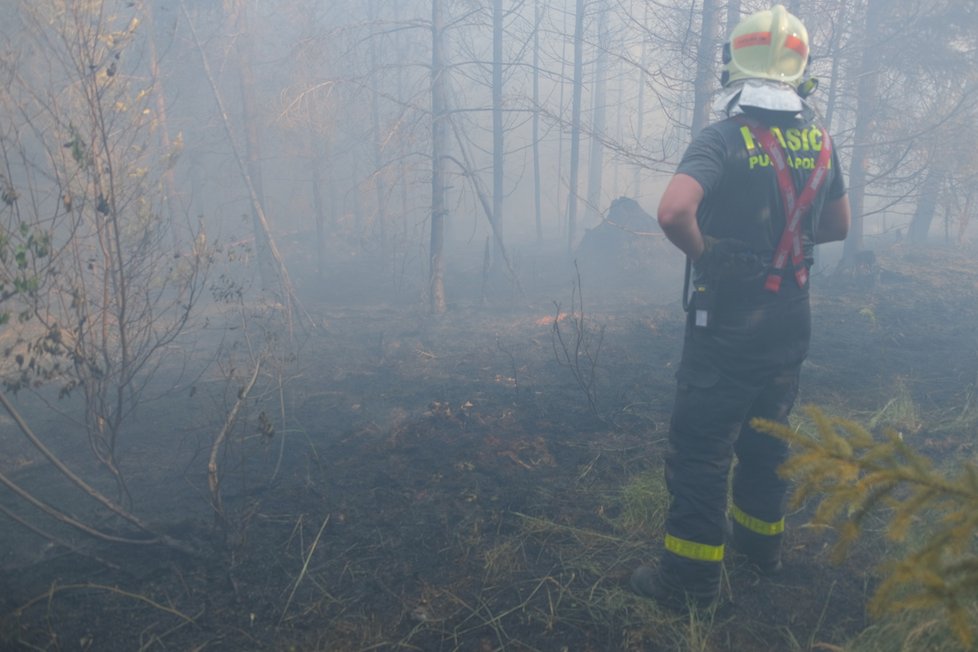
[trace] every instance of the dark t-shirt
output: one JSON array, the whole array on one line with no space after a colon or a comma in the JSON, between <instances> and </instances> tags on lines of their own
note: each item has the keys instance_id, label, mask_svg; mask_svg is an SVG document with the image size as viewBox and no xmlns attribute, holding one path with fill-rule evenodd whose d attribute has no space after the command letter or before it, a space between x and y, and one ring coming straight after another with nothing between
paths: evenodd
<instances>
[{"instance_id":1,"label":"dark t-shirt","mask_svg":"<svg viewBox=\"0 0 978 652\"><path fill-rule=\"evenodd\" d=\"M702 130L687 149L677 171L692 177L703 187L705 194L696 218L703 233L718 238L733 238L745 242L761 260L770 262L783 232L786 218L774 169L759 142L755 140L742 120L735 117L715 123ZM786 154L799 193L812 172L822 147L821 131L813 116L803 114L776 120L758 115L750 116L757 121L771 125ZM806 257L811 262L814 243L814 234L824 202L842 197L846 190L836 147L833 151L829 173L802 225L803 244Z\"/></svg>"},{"instance_id":2,"label":"dark t-shirt","mask_svg":"<svg viewBox=\"0 0 978 652\"><path fill-rule=\"evenodd\" d=\"M681 382L709 388L720 374L750 382L776 375L783 369L797 367L807 354L811 326L807 286L799 289L793 276L790 261L777 295L763 289L764 280L784 229L785 217L775 171L760 143L756 142L742 118L727 118L704 129L687 149L677 171L693 177L706 191L696 217L703 233L718 238L734 238L747 244L759 264L759 270L744 277L725 276L714 289L715 297L710 328L693 327L692 317L688 321L682 362L677 375ZM822 146L821 131L811 116L775 119L770 114L749 116L762 124L772 125L772 132L783 144L799 194L815 166ZM824 202L842 197L846 191L837 152L834 147L829 172L801 226L805 256L811 263L815 232Z\"/></svg>"}]
</instances>

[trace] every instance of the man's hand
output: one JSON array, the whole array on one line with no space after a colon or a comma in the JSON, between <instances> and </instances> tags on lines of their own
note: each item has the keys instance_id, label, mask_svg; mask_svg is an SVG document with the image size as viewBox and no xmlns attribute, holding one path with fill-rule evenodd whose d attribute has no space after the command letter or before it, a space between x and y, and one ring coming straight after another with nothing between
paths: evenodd
<instances>
[{"instance_id":1,"label":"man's hand","mask_svg":"<svg viewBox=\"0 0 978 652\"><path fill-rule=\"evenodd\" d=\"M749 276L762 272L764 268L763 264L747 243L733 238L719 238L703 235L704 248L702 253L694 262L698 271L707 278L720 279L726 276L742 277Z\"/></svg>"}]
</instances>

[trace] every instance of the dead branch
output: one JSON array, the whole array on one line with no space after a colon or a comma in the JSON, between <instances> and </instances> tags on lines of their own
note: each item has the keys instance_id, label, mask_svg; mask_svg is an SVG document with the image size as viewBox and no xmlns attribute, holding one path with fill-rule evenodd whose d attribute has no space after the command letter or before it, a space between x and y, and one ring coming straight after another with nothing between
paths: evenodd
<instances>
[{"instance_id":1,"label":"dead branch","mask_svg":"<svg viewBox=\"0 0 978 652\"><path fill-rule=\"evenodd\" d=\"M118 565L99 556L83 550L69 542L58 537L36 526L14 513L3 505L0 505L0 512L3 512L7 517L16 522L26 529L34 533L44 539L54 544L62 547L76 554L88 557L109 568L116 570L122 570Z\"/></svg>"},{"instance_id":2,"label":"dead branch","mask_svg":"<svg viewBox=\"0 0 978 652\"><path fill-rule=\"evenodd\" d=\"M234 158L247 189L252 206L268 244L269 250L276 265L281 285L281 298L285 305L285 312L290 334L293 329L293 309L301 306L282 257L273 237L264 209L244 159L238 148L230 120L230 115L226 107L218 85L214 77L204 50L184 2L181 0L180 6L183 15L188 24L191 35L202 62L202 66L220 113L222 123ZM306 314L312 323L311 317Z\"/></svg>"},{"instance_id":3,"label":"dead branch","mask_svg":"<svg viewBox=\"0 0 978 652\"><path fill-rule=\"evenodd\" d=\"M76 590L96 590L103 591L144 603L158 610L177 617L187 623L196 623L196 617L189 616L178 610L159 603L143 595L130 592L116 587L92 583L81 583L83 584L53 585L47 590L16 609L15 613L20 614L34 605L43 601L50 601L58 593Z\"/></svg>"},{"instance_id":4,"label":"dead branch","mask_svg":"<svg viewBox=\"0 0 978 652\"><path fill-rule=\"evenodd\" d=\"M498 246L510 276L513 280L521 294L525 294L510 260L497 225L490 202L472 165L459 129L455 121L450 121L463 162L458 161L450 157L462 170L465 176L471 179L472 186L477 196L492 230L494 239Z\"/></svg>"},{"instance_id":5,"label":"dead branch","mask_svg":"<svg viewBox=\"0 0 978 652\"><path fill-rule=\"evenodd\" d=\"M302 568L299 575L293 585L278 622L280 626L285 618L299 584L302 582L307 572L310 561L318 545L324 530L330 519L330 515L328 513L321 526L304 559Z\"/></svg>"},{"instance_id":6,"label":"dead branch","mask_svg":"<svg viewBox=\"0 0 978 652\"><path fill-rule=\"evenodd\" d=\"M212 504L218 518L222 523L226 520L220 492L220 480L218 460L218 456L223 444L235 423L239 412L257 381L263 361L263 356L259 355L256 359L253 372L247 383L238 392L237 399L229 412L222 429L215 438L212 444L208 464L208 482Z\"/></svg>"},{"instance_id":7,"label":"dead branch","mask_svg":"<svg viewBox=\"0 0 978 652\"><path fill-rule=\"evenodd\" d=\"M161 544L189 554L196 553L187 544L157 533L136 516L107 497L87 483L62 462L43 442L34 432L2 391L0 391L0 404L14 420L21 431L42 454L51 463L70 481L109 510L152 537L148 539L135 539L108 534L100 531L78 520L38 499L0 472L0 482L22 498L53 518L73 527L95 538L111 542L143 545Z\"/></svg>"},{"instance_id":8,"label":"dead branch","mask_svg":"<svg viewBox=\"0 0 978 652\"><path fill-rule=\"evenodd\" d=\"M576 281L572 294L571 313L574 330L569 342L565 337L560 325L562 318L560 304L555 304L556 311L552 326L552 343L556 360L562 366L569 368L577 384L586 395L590 409L597 418L604 421L598 410L595 388L597 365L604 334L603 328L598 329L596 334L586 322L581 285L580 272L578 268ZM597 338L593 344L595 334Z\"/></svg>"}]
</instances>

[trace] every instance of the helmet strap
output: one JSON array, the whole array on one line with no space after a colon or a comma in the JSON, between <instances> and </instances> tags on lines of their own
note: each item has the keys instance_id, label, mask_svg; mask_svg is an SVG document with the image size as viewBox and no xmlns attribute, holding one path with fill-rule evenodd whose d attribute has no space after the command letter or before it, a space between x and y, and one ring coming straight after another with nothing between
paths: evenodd
<instances>
[{"instance_id":1,"label":"helmet strap","mask_svg":"<svg viewBox=\"0 0 978 652\"><path fill-rule=\"evenodd\" d=\"M798 95L803 99L807 98L817 90L819 83L818 78L810 77L805 79L798 85L797 90Z\"/></svg>"}]
</instances>

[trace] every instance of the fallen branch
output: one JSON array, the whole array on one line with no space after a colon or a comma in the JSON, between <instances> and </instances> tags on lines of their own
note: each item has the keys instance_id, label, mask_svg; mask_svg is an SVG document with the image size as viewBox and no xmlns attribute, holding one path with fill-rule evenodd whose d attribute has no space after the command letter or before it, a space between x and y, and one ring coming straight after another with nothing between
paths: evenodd
<instances>
[{"instance_id":1,"label":"fallen branch","mask_svg":"<svg viewBox=\"0 0 978 652\"><path fill-rule=\"evenodd\" d=\"M97 590L115 594L141 602L161 611L175 616L188 623L196 623L196 618L187 615L173 608L161 604L143 595L130 592L112 586L90 583L59 585L54 584L45 592L37 596L15 610L15 614L19 615L32 606L42 601L49 601L57 594L65 591L78 590Z\"/></svg>"},{"instance_id":2,"label":"fallen branch","mask_svg":"<svg viewBox=\"0 0 978 652\"><path fill-rule=\"evenodd\" d=\"M55 466L66 478L113 513L127 521L152 537L147 539L136 539L108 534L88 525L35 497L6 476L0 472L0 483L34 506L50 516L95 538L116 543L146 545L161 544L188 554L197 554L194 550L186 544L165 535L158 534L133 514L120 506L83 480L58 458L33 431L4 393L0 390L0 404L13 419L21 431L49 462Z\"/></svg>"}]
</instances>

